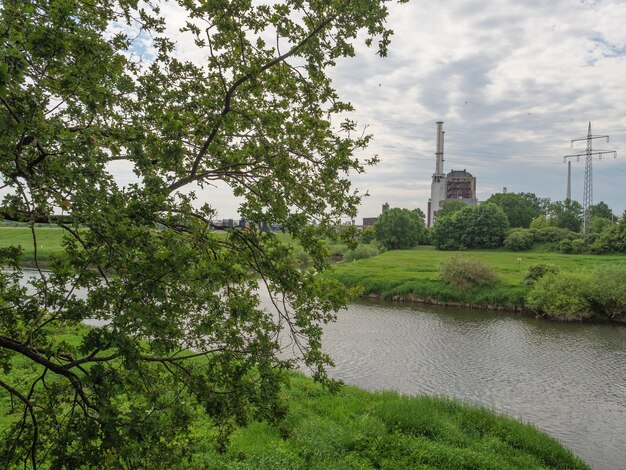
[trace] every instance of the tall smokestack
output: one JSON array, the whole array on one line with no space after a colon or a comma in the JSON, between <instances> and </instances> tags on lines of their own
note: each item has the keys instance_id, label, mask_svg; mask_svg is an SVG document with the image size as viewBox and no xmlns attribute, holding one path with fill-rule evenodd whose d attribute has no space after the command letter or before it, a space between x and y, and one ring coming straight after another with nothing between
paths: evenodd
<instances>
[{"instance_id":1,"label":"tall smokestack","mask_svg":"<svg viewBox=\"0 0 626 470\"><path fill-rule=\"evenodd\" d=\"M443 175L443 139L444 133L442 129L443 123L441 120L436 123L437 127L436 162L436 166L435 175L439 176Z\"/></svg>"},{"instance_id":2,"label":"tall smokestack","mask_svg":"<svg viewBox=\"0 0 626 470\"><path fill-rule=\"evenodd\" d=\"M567 183L566 201L571 201L571 161L568 161L568 166Z\"/></svg>"}]
</instances>

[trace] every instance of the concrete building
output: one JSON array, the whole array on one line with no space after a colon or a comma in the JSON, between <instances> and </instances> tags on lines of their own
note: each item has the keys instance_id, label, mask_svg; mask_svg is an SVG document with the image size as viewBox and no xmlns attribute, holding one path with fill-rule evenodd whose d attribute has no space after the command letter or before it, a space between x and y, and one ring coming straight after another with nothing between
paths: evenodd
<instances>
[{"instance_id":1,"label":"concrete building","mask_svg":"<svg viewBox=\"0 0 626 470\"><path fill-rule=\"evenodd\" d=\"M376 222L377 221L377 217L366 217L368 218L363 218L363 229L373 226Z\"/></svg>"},{"instance_id":2,"label":"concrete building","mask_svg":"<svg viewBox=\"0 0 626 470\"><path fill-rule=\"evenodd\" d=\"M436 161L435 172L432 177L431 190L431 196L428 202L427 217L427 226L431 228L436 218L436 213L447 200L459 200L467 204L473 205L477 205L476 192L476 178L464 169L463 171L453 170L445 176L443 167L444 157L444 139L443 122L440 121L436 123L437 127L436 144Z\"/></svg>"}]
</instances>

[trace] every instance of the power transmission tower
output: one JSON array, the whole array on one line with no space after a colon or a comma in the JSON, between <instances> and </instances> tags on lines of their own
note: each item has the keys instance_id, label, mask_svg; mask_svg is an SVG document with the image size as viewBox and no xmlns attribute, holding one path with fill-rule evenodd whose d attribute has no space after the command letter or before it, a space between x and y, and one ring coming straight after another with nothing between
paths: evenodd
<instances>
[{"instance_id":1,"label":"power transmission tower","mask_svg":"<svg viewBox=\"0 0 626 470\"><path fill-rule=\"evenodd\" d=\"M589 122L587 138L574 139L570 141L573 148L574 142L583 141L587 141L587 147L585 152L577 153L564 156L564 162L569 158L576 158L578 162L581 156L585 156L585 174L584 183L583 206L583 233L587 233L590 226L589 213L589 209L593 204L593 190L592 163L593 155L598 155L600 160L604 154L612 154L616 159L616 151L607 150L595 151L592 150L592 139L604 138L608 144L610 136L604 135L593 136L591 132L591 122Z\"/></svg>"}]
</instances>

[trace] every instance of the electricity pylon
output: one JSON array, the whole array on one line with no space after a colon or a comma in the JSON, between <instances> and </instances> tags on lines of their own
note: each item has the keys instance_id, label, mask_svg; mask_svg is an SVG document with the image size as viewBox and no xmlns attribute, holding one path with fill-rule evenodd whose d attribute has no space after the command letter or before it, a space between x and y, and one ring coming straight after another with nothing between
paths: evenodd
<instances>
[{"instance_id":1,"label":"electricity pylon","mask_svg":"<svg viewBox=\"0 0 626 470\"><path fill-rule=\"evenodd\" d=\"M608 144L610 136L604 135L593 136L591 133L591 122L589 122L587 138L575 139L571 140L571 148L575 142L582 141L587 141L587 147L585 152L563 156L564 162L569 158L576 158L578 162L581 156L585 156L585 175L584 182L583 205L583 233L587 233L590 226L589 213L589 209L593 204L593 190L592 163L593 155L598 155L600 160L604 154L612 154L616 159L616 151L607 150L595 151L592 150L592 139L604 138Z\"/></svg>"}]
</instances>

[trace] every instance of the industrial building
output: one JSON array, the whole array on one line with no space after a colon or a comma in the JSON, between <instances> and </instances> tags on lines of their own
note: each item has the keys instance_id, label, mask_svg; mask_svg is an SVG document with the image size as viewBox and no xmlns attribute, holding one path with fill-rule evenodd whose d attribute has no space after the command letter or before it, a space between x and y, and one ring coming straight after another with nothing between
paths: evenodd
<instances>
[{"instance_id":1,"label":"industrial building","mask_svg":"<svg viewBox=\"0 0 626 470\"><path fill-rule=\"evenodd\" d=\"M447 200L459 200L470 205L477 205L476 192L476 178L471 174L465 170L452 170L446 175L443 168L444 156L444 139L443 122L437 122L436 149L435 155L436 161L435 172L432 177L431 192L431 196L428 202L427 219L427 225L431 228L436 218L436 213L443 205Z\"/></svg>"}]
</instances>

